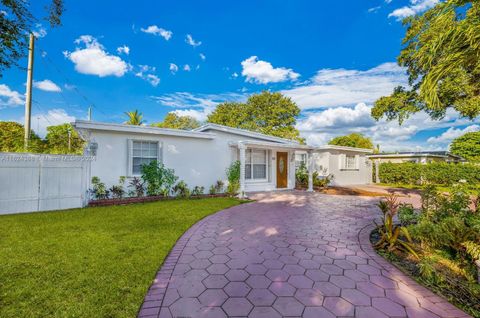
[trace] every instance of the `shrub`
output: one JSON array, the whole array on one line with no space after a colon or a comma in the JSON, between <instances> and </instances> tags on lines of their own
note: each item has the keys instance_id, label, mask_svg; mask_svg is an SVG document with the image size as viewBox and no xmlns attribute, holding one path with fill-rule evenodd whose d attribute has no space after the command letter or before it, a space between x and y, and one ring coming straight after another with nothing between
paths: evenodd
<instances>
[{"instance_id":1,"label":"shrub","mask_svg":"<svg viewBox=\"0 0 480 318\"><path fill-rule=\"evenodd\" d=\"M211 185L209 189L209 194L211 195L215 195L217 193L215 185Z\"/></svg>"},{"instance_id":2,"label":"shrub","mask_svg":"<svg viewBox=\"0 0 480 318\"><path fill-rule=\"evenodd\" d=\"M418 219L418 215L411 204L400 204L398 211L398 218L400 222L403 226L405 226L417 223Z\"/></svg>"},{"instance_id":3,"label":"shrub","mask_svg":"<svg viewBox=\"0 0 480 318\"><path fill-rule=\"evenodd\" d=\"M150 196L162 194L162 195L167 196L171 193L173 186L178 179L175 175L173 169L166 168L163 164L156 161L153 161L148 164L142 165L141 169L142 175L141 177L147 185L146 190L148 195Z\"/></svg>"},{"instance_id":4,"label":"shrub","mask_svg":"<svg viewBox=\"0 0 480 318\"><path fill-rule=\"evenodd\" d=\"M323 169L319 172L317 171L313 171L312 176L313 186L318 187L325 187L329 185L333 179L333 175L327 175L327 169ZM306 187L308 186L308 169L303 161L297 169L295 173L296 183L297 186Z\"/></svg>"},{"instance_id":5,"label":"shrub","mask_svg":"<svg viewBox=\"0 0 480 318\"><path fill-rule=\"evenodd\" d=\"M297 169L296 168L295 174L296 182L297 186L306 186L308 183L308 170L305 163L303 162L302 161Z\"/></svg>"},{"instance_id":6,"label":"shrub","mask_svg":"<svg viewBox=\"0 0 480 318\"><path fill-rule=\"evenodd\" d=\"M456 164L441 162L434 162L426 164L412 163L406 162L408 163L381 163L379 167L379 174L381 182L385 183L417 185L430 183L440 185L444 185L449 186L463 180L472 185L476 184L480 184L480 165L472 164Z\"/></svg>"},{"instance_id":7,"label":"shrub","mask_svg":"<svg viewBox=\"0 0 480 318\"><path fill-rule=\"evenodd\" d=\"M129 192L129 196L130 196L142 197L143 196L145 192L144 183L141 178L135 177L131 179L129 183L129 187L132 188Z\"/></svg>"},{"instance_id":8,"label":"shrub","mask_svg":"<svg viewBox=\"0 0 480 318\"><path fill-rule=\"evenodd\" d=\"M99 177L95 176L91 179L92 186L93 188L89 190L89 191L92 195L94 199L107 199L109 196L109 192L106 188L105 183L101 182Z\"/></svg>"},{"instance_id":9,"label":"shrub","mask_svg":"<svg viewBox=\"0 0 480 318\"><path fill-rule=\"evenodd\" d=\"M202 186L195 186L192 191L191 194L191 195L196 196L204 194L204 187Z\"/></svg>"},{"instance_id":10,"label":"shrub","mask_svg":"<svg viewBox=\"0 0 480 318\"><path fill-rule=\"evenodd\" d=\"M238 160L234 162L227 168L226 173L228 182L227 191L230 195L234 195L238 194L240 187L240 160L239 162Z\"/></svg>"},{"instance_id":11,"label":"shrub","mask_svg":"<svg viewBox=\"0 0 480 318\"><path fill-rule=\"evenodd\" d=\"M215 192L218 193L223 193L224 189L224 182L221 180L217 180L217 181L214 187L215 187Z\"/></svg>"},{"instance_id":12,"label":"shrub","mask_svg":"<svg viewBox=\"0 0 480 318\"><path fill-rule=\"evenodd\" d=\"M113 185L109 190L113 198L121 198L123 197L125 193L124 186L126 178L125 176L121 176L119 179L119 184L117 185Z\"/></svg>"},{"instance_id":13,"label":"shrub","mask_svg":"<svg viewBox=\"0 0 480 318\"><path fill-rule=\"evenodd\" d=\"M182 180L181 179L173 188L173 190L176 195L181 198L188 198L190 195L190 191L187 184Z\"/></svg>"}]
</instances>

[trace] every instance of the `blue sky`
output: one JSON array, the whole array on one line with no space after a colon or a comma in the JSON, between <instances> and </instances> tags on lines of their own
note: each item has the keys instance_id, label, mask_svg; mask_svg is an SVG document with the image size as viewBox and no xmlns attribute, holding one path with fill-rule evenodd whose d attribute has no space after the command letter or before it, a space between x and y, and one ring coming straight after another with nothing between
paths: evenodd
<instances>
[{"instance_id":1,"label":"blue sky","mask_svg":"<svg viewBox=\"0 0 480 318\"><path fill-rule=\"evenodd\" d=\"M160 121L170 111L191 115L203 121L219 101L245 100L249 95L263 90L280 91L294 100L302 110L297 126L310 144L323 145L334 136L356 131L368 135L385 150L428 149L446 149L451 139L467 131L479 130L479 123L459 118L452 111L440 122L431 121L425 114L415 115L403 125L372 120L369 115L371 105L378 97L389 94L396 85L407 83L404 71L395 64L405 30L399 19L420 12L434 5L439 0L303 1L154 1L137 0L133 7L131 1L66 1L66 10L61 27L51 30L45 22L36 26L37 41L34 78L33 129L43 134L46 126L86 118L88 106L93 103L93 120L119 123L125 120L123 112L139 108L148 123ZM0 80L0 120L23 121L23 98L26 75L23 70L15 68L5 72ZM40 0L31 9L36 13L41 13L45 2ZM26 60L19 62L25 67Z\"/></svg>"}]
</instances>

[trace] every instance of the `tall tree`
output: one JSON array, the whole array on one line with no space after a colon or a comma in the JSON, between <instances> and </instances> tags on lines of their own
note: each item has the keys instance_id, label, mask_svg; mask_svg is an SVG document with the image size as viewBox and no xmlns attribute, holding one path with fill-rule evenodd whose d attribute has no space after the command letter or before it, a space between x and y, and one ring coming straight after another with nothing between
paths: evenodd
<instances>
[{"instance_id":1,"label":"tall tree","mask_svg":"<svg viewBox=\"0 0 480 318\"><path fill-rule=\"evenodd\" d=\"M207 121L213 123L260 132L266 134L299 141L304 142L304 139L300 137L299 132L295 127L296 119L300 113L299 107L288 97L284 96L280 93L273 93L266 91L261 92L263 93L251 95L245 103L236 103L228 102L219 104L215 110L208 116Z\"/></svg>"},{"instance_id":2,"label":"tall tree","mask_svg":"<svg viewBox=\"0 0 480 318\"><path fill-rule=\"evenodd\" d=\"M44 144L40 137L38 137L32 130L31 134L28 149L24 149L24 126L16 122L0 122L0 151L3 152L25 152L25 151L38 153L42 153L44 150Z\"/></svg>"},{"instance_id":3,"label":"tall tree","mask_svg":"<svg viewBox=\"0 0 480 318\"><path fill-rule=\"evenodd\" d=\"M162 128L167 128L187 130L191 130L200 127L200 123L194 118L190 116L179 116L172 112L167 114L162 122L152 124L152 126Z\"/></svg>"},{"instance_id":4,"label":"tall tree","mask_svg":"<svg viewBox=\"0 0 480 318\"><path fill-rule=\"evenodd\" d=\"M137 110L133 110L135 111L125 112L125 114L128 118L128 119L125 123L125 124L132 125L142 125L144 122L143 118L143 114Z\"/></svg>"},{"instance_id":5,"label":"tall tree","mask_svg":"<svg viewBox=\"0 0 480 318\"><path fill-rule=\"evenodd\" d=\"M461 156L469 161L476 162L480 162L480 132L470 132L453 140L450 146L450 150L453 154Z\"/></svg>"},{"instance_id":6,"label":"tall tree","mask_svg":"<svg viewBox=\"0 0 480 318\"><path fill-rule=\"evenodd\" d=\"M40 18L33 16L30 10L30 1L26 0L0 0L0 78L4 70L13 66L17 65L18 59L25 56L28 45L28 34L32 32L34 24L38 23ZM47 15L44 19L48 21L51 27L59 26L61 23L61 17L64 11L64 0L49 0L44 1L46 5Z\"/></svg>"},{"instance_id":7,"label":"tall tree","mask_svg":"<svg viewBox=\"0 0 480 318\"><path fill-rule=\"evenodd\" d=\"M83 147L85 143L78 134L69 123L65 123L60 125L47 127L47 134L45 140L47 149L46 152L53 154L83 154Z\"/></svg>"},{"instance_id":8,"label":"tall tree","mask_svg":"<svg viewBox=\"0 0 480 318\"><path fill-rule=\"evenodd\" d=\"M411 88L397 87L392 95L380 98L375 104L372 110L372 116L377 120L385 116L389 120L398 119L401 124L410 114L423 111L429 114L432 119L440 119L444 117L448 108L452 108L462 116L472 119L480 115L480 1L448 0L440 3L423 14L405 19L404 23L407 27L407 31L403 41L404 46L398 59L399 65L407 68Z\"/></svg>"},{"instance_id":9,"label":"tall tree","mask_svg":"<svg viewBox=\"0 0 480 318\"><path fill-rule=\"evenodd\" d=\"M366 137L362 134L358 133L351 133L351 134L343 136L339 136L332 139L329 143L331 145L335 145L342 146L359 148L374 149L374 146L372 141L370 138Z\"/></svg>"}]
</instances>

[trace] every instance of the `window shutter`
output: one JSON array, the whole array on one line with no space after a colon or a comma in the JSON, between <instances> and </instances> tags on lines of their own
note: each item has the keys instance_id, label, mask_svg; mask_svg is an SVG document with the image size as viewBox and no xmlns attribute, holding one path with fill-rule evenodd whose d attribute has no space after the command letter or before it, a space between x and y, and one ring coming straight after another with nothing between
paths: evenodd
<instances>
[{"instance_id":1,"label":"window shutter","mask_svg":"<svg viewBox=\"0 0 480 318\"><path fill-rule=\"evenodd\" d=\"M355 169L359 170L360 157L359 155L355 155Z\"/></svg>"},{"instance_id":2,"label":"window shutter","mask_svg":"<svg viewBox=\"0 0 480 318\"><path fill-rule=\"evenodd\" d=\"M340 154L339 157L339 169L345 169L345 168L346 162L345 164L346 159L346 155L344 154Z\"/></svg>"},{"instance_id":3,"label":"window shutter","mask_svg":"<svg viewBox=\"0 0 480 318\"><path fill-rule=\"evenodd\" d=\"M133 166L133 143L132 139L128 139L127 142L127 171L126 175L128 176L132 176L133 174L133 170L132 172Z\"/></svg>"},{"instance_id":4,"label":"window shutter","mask_svg":"<svg viewBox=\"0 0 480 318\"><path fill-rule=\"evenodd\" d=\"M158 163L163 163L163 144L162 142L158 142L157 160Z\"/></svg>"}]
</instances>

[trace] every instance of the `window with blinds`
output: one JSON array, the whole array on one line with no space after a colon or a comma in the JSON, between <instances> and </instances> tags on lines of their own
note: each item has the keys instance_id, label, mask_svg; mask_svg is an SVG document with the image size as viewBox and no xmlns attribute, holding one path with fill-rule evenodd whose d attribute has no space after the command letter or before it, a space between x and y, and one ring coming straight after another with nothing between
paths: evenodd
<instances>
[{"instance_id":1,"label":"window with blinds","mask_svg":"<svg viewBox=\"0 0 480 318\"><path fill-rule=\"evenodd\" d=\"M248 180L267 180L267 150L248 149L246 150L245 173L245 178Z\"/></svg>"},{"instance_id":2,"label":"window with blinds","mask_svg":"<svg viewBox=\"0 0 480 318\"><path fill-rule=\"evenodd\" d=\"M148 141L137 141L133 140L132 143L132 173L135 175L141 175L141 165L148 164L153 161L158 159L158 155L159 147L158 142Z\"/></svg>"}]
</instances>

